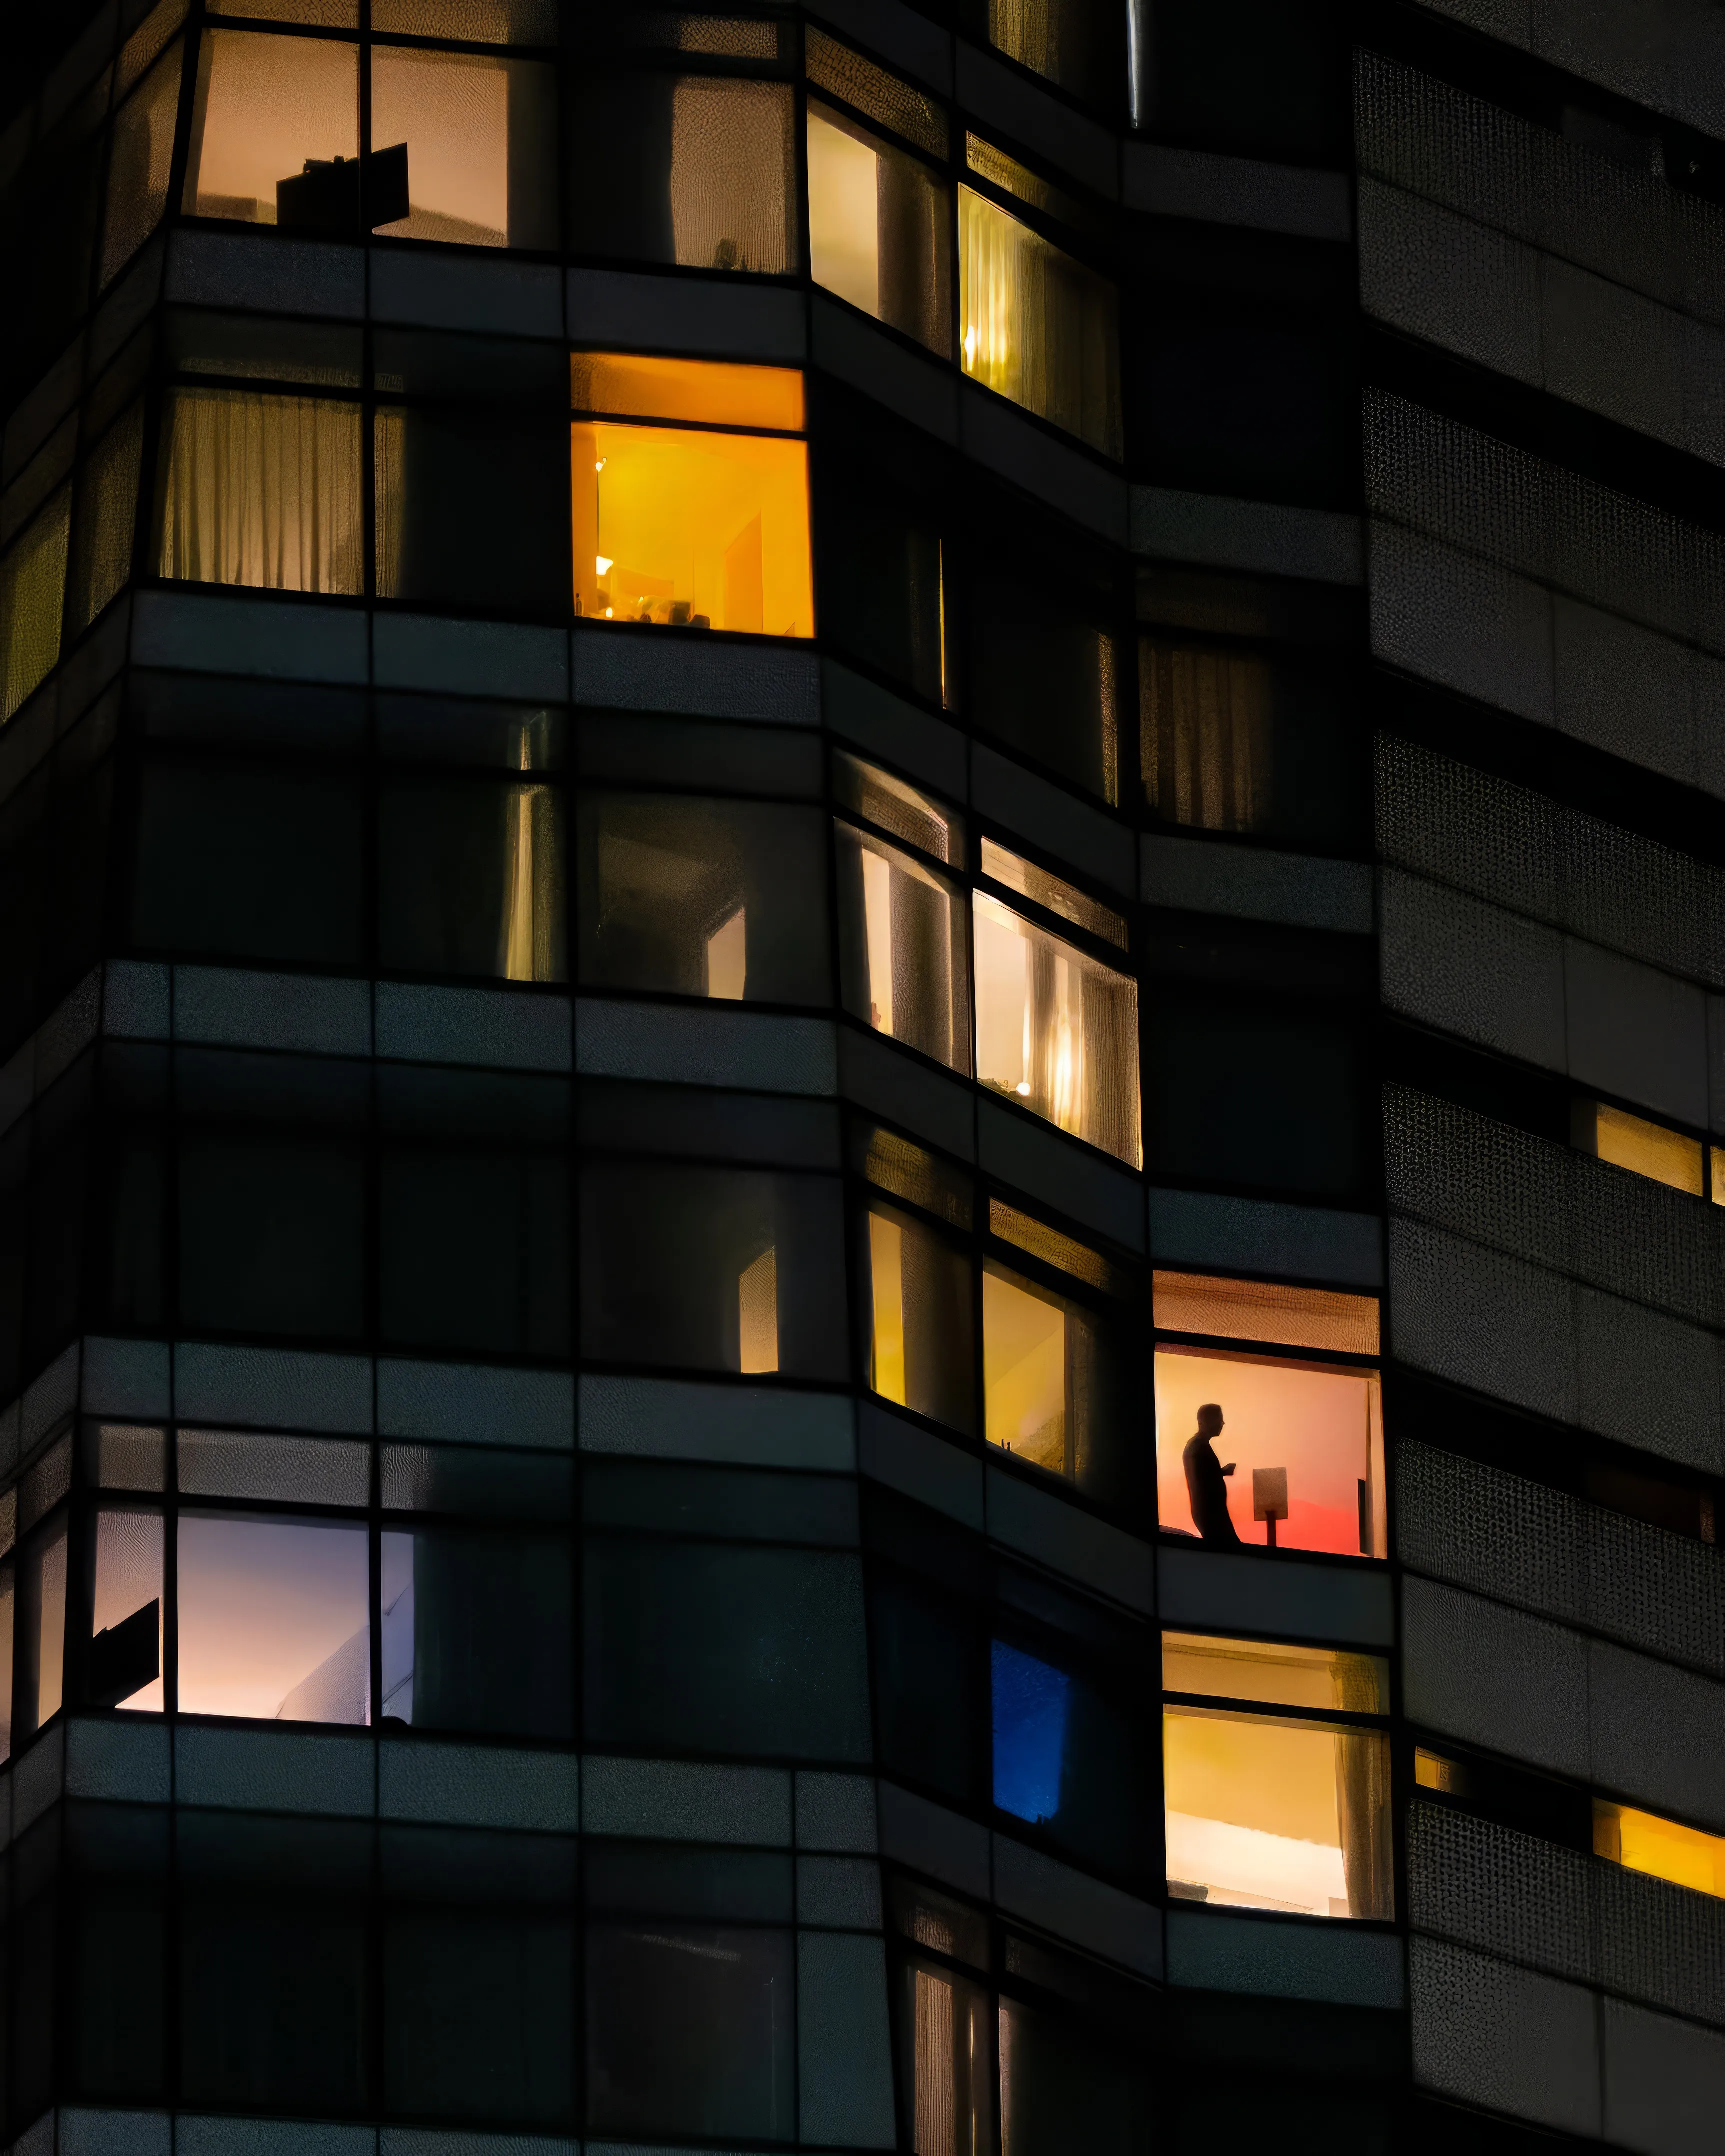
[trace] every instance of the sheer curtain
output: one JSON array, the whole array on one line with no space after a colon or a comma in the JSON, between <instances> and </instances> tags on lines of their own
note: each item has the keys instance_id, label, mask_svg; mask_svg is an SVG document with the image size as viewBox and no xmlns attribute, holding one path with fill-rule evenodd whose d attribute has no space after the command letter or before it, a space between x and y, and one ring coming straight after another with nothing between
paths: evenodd
<instances>
[{"instance_id":1,"label":"sheer curtain","mask_svg":"<svg viewBox=\"0 0 1725 2156\"><path fill-rule=\"evenodd\" d=\"M223 390L177 392L168 413L160 572L168 578L295 591L360 594L364 591L362 545L362 417L358 406L327 400Z\"/></svg>"},{"instance_id":2,"label":"sheer curtain","mask_svg":"<svg viewBox=\"0 0 1725 2156\"><path fill-rule=\"evenodd\" d=\"M1381 1731L1338 1729L1335 1741L1337 1809L1350 1914L1353 1918L1388 1919L1394 1916L1394 1892L1389 1835L1390 1802L1389 1741ZM1377 1680L1366 1657L1337 1655L1332 1672L1337 1706L1345 1711L1381 1712L1384 1705Z\"/></svg>"},{"instance_id":3,"label":"sheer curtain","mask_svg":"<svg viewBox=\"0 0 1725 2156\"><path fill-rule=\"evenodd\" d=\"M958 201L963 363L965 373L1111 456L1122 452L1117 298L1113 287L1011 214L969 188L960 187Z\"/></svg>"},{"instance_id":4,"label":"sheer curtain","mask_svg":"<svg viewBox=\"0 0 1725 2156\"><path fill-rule=\"evenodd\" d=\"M1162 645L1146 639L1141 644L1141 738L1142 772L1150 806L1172 822L1205 829L1246 832L1263 828L1271 813L1274 777L1271 673L1262 661L1221 651Z\"/></svg>"}]
</instances>

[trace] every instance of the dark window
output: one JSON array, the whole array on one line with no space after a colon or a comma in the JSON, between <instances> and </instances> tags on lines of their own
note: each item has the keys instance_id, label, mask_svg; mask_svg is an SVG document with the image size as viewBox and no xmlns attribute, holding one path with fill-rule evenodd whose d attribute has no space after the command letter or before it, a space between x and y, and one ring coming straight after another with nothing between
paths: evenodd
<instances>
[{"instance_id":1,"label":"dark window","mask_svg":"<svg viewBox=\"0 0 1725 2156\"><path fill-rule=\"evenodd\" d=\"M865 1759L869 1753L866 1661L860 1570L855 1558L834 1552L604 1537L590 1540L584 1568L587 1733L590 1743L839 1759Z\"/></svg>"},{"instance_id":2,"label":"dark window","mask_svg":"<svg viewBox=\"0 0 1725 2156\"><path fill-rule=\"evenodd\" d=\"M68 1809L68 1854L78 1883L72 1926L75 2004L70 2015L74 2086L81 2097L101 2102L161 2102L165 2093L167 1815L144 1807L83 1805Z\"/></svg>"},{"instance_id":3,"label":"dark window","mask_svg":"<svg viewBox=\"0 0 1725 2156\"><path fill-rule=\"evenodd\" d=\"M542 418L454 407L379 410L375 429L378 596L554 618L566 616L571 607L567 420L560 413Z\"/></svg>"},{"instance_id":4,"label":"dark window","mask_svg":"<svg viewBox=\"0 0 1725 2156\"><path fill-rule=\"evenodd\" d=\"M978 575L972 587L970 706L974 726L1113 805L1119 798L1117 724L1118 649L1112 633L1049 597L1045 588L1009 574Z\"/></svg>"},{"instance_id":5,"label":"dark window","mask_svg":"<svg viewBox=\"0 0 1725 2156\"><path fill-rule=\"evenodd\" d=\"M566 1358L570 1334L569 1209L565 1156L457 1151L446 1147L438 1149L391 1149L380 1168L380 1325L387 1340L424 1347L451 1346L508 1354Z\"/></svg>"},{"instance_id":6,"label":"dark window","mask_svg":"<svg viewBox=\"0 0 1725 2156\"><path fill-rule=\"evenodd\" d=\"M411 1531L386 1530L382 1540L382 1716L420 1727L480 1731L505 1735L567 1738L572 1727L572 1597L570 1546L564 1533L419 1526Z\"/></svg>"},{"instance_id":7,"label":"dark window","mask_svg":"<svg viewBox=\"0 0 1725 2156\"><path fill-rule=\"evenodd\" d=\"M585 1356L759 1375L842 1380L847 1374L841 1199L836 1181L756 1171L595 1162L582 1172L582 1348Z\"/></svg>"},{"instance_id":8,"label":"dark window","mask_svg":"<svg viewBox=\"0 0 1725 2156\"><path fill-rule=\"evenodd\" d=\"M1148 35L1142 77L1146 93L1139 121L1163 136L1255 154L1346 163L1351 147L1347 57L1348 17L1334 0L1140 0L1137 10Z\"/></svg>"},{"instance_id":9,"label":"dark window","mask_svg":"<svg viewBox=\"0 0 1725 2156\"><path fill-rule=\"evenodd\" d=\"M182 1138L179 1163L180 1314L183 1322L223 1330L336 1336L357 1336L364 1327L364 1177L362 1155L355 1147L306 1139L235 1133L192 1132Z\"/></svg>"},{"instance_id":10,"label":"dark window","mask_svg":"<svg viewBox=\"0 0 1725 2156\"><path fill-rule=\"evenodd\" d=\"M870 1637L881 1766L918 1784L932 1786L962 1803L973 1802L986 1738L978 1711L978 1641L965 1610L921 1584L896 1573L876 1579L870 1587Z\"/></svg>"},{"instance_id":11,"label":"dark window","mask_svg":"<svg viewBox=\"0 0 1725 2156\"><path fill-rule=\"evenodd\" d=\"M1150 2146L1149 2096L1144 2076L1085 2038L1067 2022L1004 1998L999 2013L1000 2092L1003 2144L1015 2156L1062 2156L1076 2144L1092 2156L1138 2156Z\"/></svg>"},{"instance_id":12,"label":"dark window","mask_svg":"<svg viewBox=\"0 0 1725 2156\"><path fill-rule=\"evenodd\" d=\"M990 1654L993 1800L997 1809L1045 1831L1057 1845L1082 1861L1126 1875L1143 1878L1152 1871L1145 1847L1152 1836L1155 1778L1153 1724L1111 1697L1095 1680L1045 1651L995 1639Z\"/></svg>"},{"instance_id":13,"label":"dark window","mask_svg":"<svg viewBox=\"0 0 1725 2156\"><path fill-rule=\"evenodd\" d=\"M131 906L131 937L137 945L181 953L353 965L362 963L363 821L358 788L347 781L291 772L210 769L151 764L144 773Z\"/></svg>"}]
</instances>

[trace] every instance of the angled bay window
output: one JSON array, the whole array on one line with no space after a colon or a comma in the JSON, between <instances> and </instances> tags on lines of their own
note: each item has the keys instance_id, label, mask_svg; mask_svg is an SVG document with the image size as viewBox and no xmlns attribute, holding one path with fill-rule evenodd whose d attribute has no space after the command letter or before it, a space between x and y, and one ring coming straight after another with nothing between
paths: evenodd
<instances>
[{"instance_id":1,"label":"angled bay window","mask_svg":"<svg viewBox=\"0 0 1725 2156\"><path fill-rule=\"evenodd\" d=\"M100 285L107 285L159 224L167 206L183 61L182 47L177 42L159 58L117 110L113 124L99 274Z\"/></svg>"},{"instance_id":2,"label":"angled bay window","mask_svg":"<svg viewBox=\"0 0 1725 2156\"><path fill-rule=\"evenodd\" d=\"M1326 1648L1278 1645L1169 1632L1163 1635L1163 1752L1168 1893L1176 1899L1328 1917L1388 1920L1394 1915L1390 1830L1388 1663L1380 1657Z\"/></svg>"},{"instance_id":3,"label":"angled bay window","mask_svg":"<svg viewBox=\"0 0 1725 2156\"><path fill-rule=\"evenodd\" d=\"M1056 1846L1080 1861L1130 1878L1142 1878L1153 1792L1153 1727L1108 1675L1052 1643L997 1635L990 1643L989 1671L992 1735L992 1799L996 1810L1041 1832Z\"/></svg>"},{"instance_id":4,"label":"angled bay window","mask_svg":"<svg viewBox=\"0 0 1725 2156\"><path fill-rule=\"evenodd\" d=\"M578 416L572 429L575 611L583 617L806 638L814 634L803 377L792 370L590 353L572 360L572 397Z\"/></svg>"},{"instance_id":5,"label":"angled bay window","mask_svg":"<svg viewBox=\"0 0 1725 2156\"><path fill-rule=\"evenodd\" d=\"M970 1066L970 1022L963 894L937 869L883 838L842 819L835 820L844 1001L847 1009L874 1029L966 1075ZM835 789L857 814L943 863L963 865L963 820L903 782L840 752L834 757Z\"/></svg>"},{"instance_id":6,"label":"angled bay window","mask_svg":"<svg viewBox=\"0 0 1725 2156\"><path fill-rule=\"evenodd\" d=\"M826 912L815 897L824 880L823 820L816 810L783 804L593 792L583 796L577 810L578 975L584 986L638 989L722 1000L824 1004L830 992Z\"/></svg>"},{"instance_id":7,"label":"angled bay window","mask_svg":"<svg viewBox=\"0 0 1725 2156\"><path fill-rule=\"evenodd\" d=\"M1142 1165L1137 983L1131 978L980 889L973 898L978 1078L989 1089L1136 1168ZM1048 903L1040 889L1031 895Z\"/></svg>"},{"instance_id":8,"label":"angled bay window","mask_svg":"<svg viewBox=\"0 0 1725 2156\"><path fill-rule=\"evenodd\" d=\"M201 47L184 205L188 213L341 237L373 229L388 237L481 246L539 249L556 246L555 178L557 123L555 71L546 63L488 50L451 50L224 28L206 30ZM542 10L452 8L373 10L372 29L393 27L480 45L555 43L556 22ZM369 140L361 141L361 115L369 111Z\"/></svg>"},{"instance_id":9,"label":"angled bay window","mask_svg":"<svg viewBox=\"0 0 1725 2156\"><path fill-rule=\"evenodd\" d=\"M63 488L32 521L0 561L0 723L10 718L52 670L59 658L71 519L71 490Z\"/></svg>"},{"instance_id":10,"label":"angled bay window","mask_svg":"<svg viewBox=\"0 0 1725 2156\"><path fill-rule=\"evenodd\" d=\"M1258 1546L1382 1558L1388 1554L1381 1386L1377 1369L1378 1312L1374 1299L1258 1282L1158 1272L1155 1277L1157 1442L1159 1514L1164 1532L1197 1536L1211 1547ZM1270 1353L1210 1343L1223 1340L1265 1343ZM1275 1348L1322 1351L1324 1359L1273 1351Z\"/></svg>"},{"instance_id":11,"label":"angled bay window","mask_svg":"<svg viewBox=\"0 0 1725 2156\"><path fill-rule=\"evenodd\" d=\"M1091 101L1119 106L1126 60L1123 9L1116 0L963 0L961 16L967 28L1023 66Z\"/></svg>"},{"instance_id":12,"label":"angled bay window","mask_svg":"<svg viewBox=\"0 0 1725 2156\"><path fill-rule=\"evenodd\" d=\"M965 374L1114 459L1122 453L1116 288L1022 220L968 185L958 188L961 360Z\"/></svg>"},{"instance_id":13,"label":"angled bay window","mask_svg":"<svg viewBox=\"0 0 1725 2156\"><path fill-rule=\"evenodd\" d=\"M981 1435L990 1445L1038 1473L1058 1478L1099 1502L1136 1512L1145 1501L1132 1378L1136 1332L1131 1283L1120 1267L1098 1252L997 1199L988 1199L981 1240L971 1244L972 1204L967 1179L904 1140L876 1129L860 1146L859 1163L870 1184L862 1258L869 1290L865 1337L870 1386L879 1396L968 1435Z\"/></svg>"},{"instance_id":14,"label":"angled bay window","mask_svg":"<svg viewBox=\"0 0 1725 2156\"><path fill-rule=\"evenodd\" d=\"M811 100L808 110L808 172L812 276L817 283L870 316L911 336L944 358L951 352L951 189L946 182L915 157L873 133L839 111Z\"/></svg>"}]
</instances>

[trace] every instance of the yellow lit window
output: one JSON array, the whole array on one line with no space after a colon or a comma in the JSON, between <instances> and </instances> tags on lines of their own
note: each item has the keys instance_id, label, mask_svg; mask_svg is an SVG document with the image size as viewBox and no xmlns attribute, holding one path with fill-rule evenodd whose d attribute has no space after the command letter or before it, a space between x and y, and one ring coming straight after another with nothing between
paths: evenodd
<instances>
[{"instance_id":1,"label":"yellow lit window","mask_svg":"<svg viewBox=\"0 0 1725 2156\"><path fill-rule=\"evenodd\" d=\"M1606 1162L1689 1194L1701 1196L1704 1193L1703 1148L1699 1141L1619 1108L1587 1101L1576 1105L1574 1134L1578 1146Z\"/></svg>"},{"instance_id":2,"label":"yellow lit window","mask_svg":"<svg viewBox=\"0 0 1725 2156\"><path fill-rule=\"evenodd\" d=\"M1331 1917L1383 1918L1394 1913L1389 1850L1388 1739L1378 1730L1171 1704L1164 1709L1165 1826L1169 1892L1176 1898Z\"/></svg>"},{"instance_id":3,"label":"yellow lit window","mask_svg":"<svg viewBox=\"0 0 1725 2156\"><path fill-rule=\"evenodd\" d=\"M973 1333L970 1311L970 1271L967 1256L922 1224L904 1215L871 1205L867 1223L871 1307L870 1384L881 1397L963 1431L972 1429Z\"/></svg>"},{"instance_id":4,"label":"yellow lit window","mask_svg":"<svg viewBox=\"0 0 1725 2156\"><path fill-rule=\"evenodd\" d=\"M863 311L910 335L944 356L950 352L950 211L947 189L926 167L842 116L811 102L808 115L808 171L812 273L815 281Z\"/></svg>"},{"instance_id":5,"label":"yellow lit window","mask_svg":"<svg viewBox=\"0 0 1725 2156\"><path fill-rule=\"evenodd\" d=\"M1713 1897L1725 1898L1725 1839L1641 1811L1595 1799L1594 1836L1595 1854L1622 1866Z\"/></svg>"},{"instance_id":6,"label":"yellow lit window","mask_svg":"<svg viewBox=\"0 0 1725 2156\"><path fill-rule=\"evenodd\" d=\"M1243 1543L1378 1557L1388 1554L1380 1385L1374 1370L1162 1344L1155 1353L1159 1517L1163 1526L1225 1548Z\"/></svg>"},{"instance_id":7,"label":"yellow lit window","mask_svg":"<svg viewBox=\"0 0 1725 2156\"><path fill-rule=\"evenodd\" d=\"M801 427L802 377L785 370L599 357L579 358L572 369L576 402L592 413L619 413L633 395L635 416L579 419L572 427L575 611L585 617L805 638L814 634L806 444L799 439L731 430L760 424ZM661 415L701 424L645 424Z\"/></svg>"},{"instance_id":8,"label":"yellow lit window","mask_svg":"<svg viewBox=\"0 0 1725 2156\"><path fill-rule=\"evenodd\" d=\"M1023 222L970 187L958 188L962 363L965 374L1115 458L1122 449L1116 293L1113 288Z\"/></svg>"},{"instance_id":9,"label":"yellow lit window","mask_svg":"<svg viewBox=\"0 0 1725 2156\"><path fill-rule=\"evenodd\" d=\"M769 1247L745 1268L739 1279L740 1372L744 1374L777 1373L779 1368L779 1349L776 1247Z\"/></svg>"},{"instance_id":10,"label":"yellow lit window","mask_svg":"<svg viewBox=\"0 0 1725 2156\"><path fill-rule=\"evenodd\" d=\"M1414 1779L1418 1787L1455 1796L1465 1796L1467 1793L1467 1776L1461 1763L1423 1748L1416 1749L1414 1758Z\"/></svg>"},{"instance_id":11,"label":"yellow lit window","mask_svg":"<svg viewBox=\"0 0 1725 2156\"><path fill-rule=\"evenodd\" d=\"M1136 983L1021 917L985 892L973 894L977 1074L984 1085L1136 1168L1142 1165Z\"/></svg>"},{"instance_id":12,"label":"yellow lit window","mask_svg":"<svg viewBox=\"0 0 1725 2156\"><path fill-rule=\"evenodd\" d=\"M1163 1681L1165 1691L1235 1699L1254 1703L1387 1715L1390 1707L1388 1661L1384 1657L1333 1648L1241 1640L1213 1635L1165 1632L1163 1641Z\"/></svg>"},{"instance_id":13,"label":"yellow lit window","mask_svg":"<svg viewBox=\"0 0 1725 2156\"><path fill-rule=\"evenodd\" d=\"M936 872L882 840L839 821L835 824L841 906L840 932L846 1007L872 1028L964 1073L969 1069L969 1030L962 899Z\"/></svg>"},{"instance_id":14,"label":"yellow lit window","mask_svg":"<svg viewBox=\"0 0 1725 2156\"><path fill-rule=\"evenodd\" d=\"M1048 1471L1070 1476L1068 1398L1068 1312L1061 1299L989 1265L984 1266L983 1285L986 1436L989 1443Z\"/></svg>"},{"instance_id":15,"label":"yellow lit window","mask_svg":"<svg viewBox=\"0 0 1725 2156\"><path fill-rule=\"evenodd\" d=\"M1380 1348L1379 1305L1374 1297L1285 1286L1266 1281L1185 1274L1158 1270L1153 1278L1155 1323L1158 1330L1284 1344L1324 1352L1377 1355Z\"/></svg>"}]
</instances>

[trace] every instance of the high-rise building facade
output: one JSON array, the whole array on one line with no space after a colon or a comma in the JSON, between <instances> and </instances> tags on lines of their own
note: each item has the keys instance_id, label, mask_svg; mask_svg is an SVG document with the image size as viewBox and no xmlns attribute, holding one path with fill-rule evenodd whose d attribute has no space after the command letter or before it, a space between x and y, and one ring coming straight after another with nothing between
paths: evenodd
<instances>
[{"instance_id":1,"label":"high-rise building facade","mask_svg":"<svg viewBox=\"0 0 1725 2156\"><path fill-rule=\"evenodd\" d=\"M909 2156L1196 2156L1209 2150L1716 2152L1725 2086L1725 13L1695 0L825 0L715 8L521 0L112 0L15 21L0 126L0 1650L4 2147L18 2156L539 2156L901 2150Z\"/></svg>"}]
</instances>

